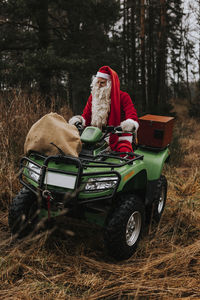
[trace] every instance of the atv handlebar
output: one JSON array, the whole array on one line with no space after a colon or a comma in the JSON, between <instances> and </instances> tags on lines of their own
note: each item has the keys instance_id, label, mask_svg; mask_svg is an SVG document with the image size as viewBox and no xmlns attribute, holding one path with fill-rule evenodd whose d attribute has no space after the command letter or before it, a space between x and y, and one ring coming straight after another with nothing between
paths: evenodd
<instances>
[{"instance_id":1,"label":"atv handlebar","mask_svg":"<svg viewBox=\"0 0 200 300\"><path fill-rule=\"evenodd\" d=\"M108 133L119 134L119 135L123 133L134 134L135 132L136 131L131 132L133 131L123 131L121 126L115 126L117 127L113 126L103 126L102 131L106 133Z\"/></svg>"},{"instance_id":2,"label":"atv handlebar","mask_svg":"<svg viewBox=\"0 0 200 300\"><path fill-rule=\"evenodd\" d=\"M116 134L120 134L119 135L123 133L122 127L120 126L103 126L102 129L102 133L103 131L104 135L106 135L110 133ZM80 134L83 132L84 128L85 128L81 122L76 122L74 125L76 126ZM126 133L132 134L135 132L126 131L128 132L123 132Z\"/></svg>"},{"instance_id":3,"label":"atv handlebar","mask_svg":"<svg viewBox=\"0 0 200 300\"><path fill-rule=\"evenodd\" d=\"M83 124L81 122L77 121L74 125L75 125L79 132L80 135L82 132L83 132L84 128Z\"/></svg>"},{"instance_id":4,"label":"atv handlebar","mask_svg":"<svg viewBox=\"0 0 200 300\"><path fill-rule=\"evenodd\" d=\"M112 126L103 126L102 129L103 132L110 133L117 133L119 130L121 134L122 131L122 128L119 126L116 127Z\"/></svg>"}]
</instances>

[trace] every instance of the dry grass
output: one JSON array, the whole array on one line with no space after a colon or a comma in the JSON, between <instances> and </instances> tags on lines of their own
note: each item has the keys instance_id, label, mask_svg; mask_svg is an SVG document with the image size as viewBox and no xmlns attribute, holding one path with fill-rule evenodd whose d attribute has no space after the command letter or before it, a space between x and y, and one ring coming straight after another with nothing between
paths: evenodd
<instances>
[{"instance_id":1,"label":"dry grass","mask_svg":"<svg viewBox=\"0 0 200 300\"><path fill-rule=\"evenodd\" d=\"M179 141L186 152L179 167L168 165L165 170L169 185L168 199L166 208L158 228L153 226L149 227L139 245L138 249L131 259L118 263L110 259L104 251L101 232L99 228L86 223L73 220L60 218L57 226L50 231L43 232L38 235L29 237L24 241L17 242L12 239L8 230L7 217L7 209L10 201L19 188L16 175L18 159L23 153L23 144L25 136L29 128L39 117L48 112L44 105L35 98L27 100L23 94L14 94L7 110L2 100L0 104L1 112L1 136L1 171L0 176L1 188L0 201L2 208L0 215L0 300L19 299L29 300L54 299L144 299L200 299L200 243L199 239L200 209L200 184L199 167L200 155L198 150L200 142L200 125L193 120L184 120L187 126L181 121L176 123L176 132L180 137ZM70 113L64 108L57 112L68 118ZM54 111L53 106L49 111ZM69 233L75 231L75 235Z\"/></svg>"},{"instance_id":2,"label":"dry grass","mask_svg":"<svg viewBox=\"0 0 200 300\"><path fill-rule=\"evenodd\" d=\"M0 202L3 207L7 207L8 204L13 196L13 192L16 193L19 188L16 171L18 170L19 161L23 154L23 147L26 136L31 126L40 118L45 114L56 110L56 103L55 99L52 99L51 107L47 109L44 104L44 102L38 95L27 95L20 92L13 92L6 100L2 95L0 98L0 146L1 144L0 153L0 162L1 160L0 170L1 174L0 179L1 191ZM63 115L67 121L72 114L68 107L61 107L57 112Z\"/></svg>"}]
</instances>

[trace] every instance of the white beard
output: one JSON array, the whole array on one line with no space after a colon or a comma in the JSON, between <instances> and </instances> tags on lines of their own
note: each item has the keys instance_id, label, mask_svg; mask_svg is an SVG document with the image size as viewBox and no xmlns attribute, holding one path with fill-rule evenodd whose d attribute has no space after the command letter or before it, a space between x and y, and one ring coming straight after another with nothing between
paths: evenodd
<instances>
[{"instance_id":1,"label":"white beard","mask_svg":"<svg viewBox=\"0 0 200 300\"><path fill-rule=\"evenodd\" d=\"M92 112L91 125L99 128L102 129L102 126L108 125L107 124L108 115L110 111L111 97L110 99L111 89L111 81L107 81L107 85L104 87L99 88L97 84L97 78L95 78L92 82L91 86L92 88L91 95L92 93Z\"/></svg>"}]
</instances>

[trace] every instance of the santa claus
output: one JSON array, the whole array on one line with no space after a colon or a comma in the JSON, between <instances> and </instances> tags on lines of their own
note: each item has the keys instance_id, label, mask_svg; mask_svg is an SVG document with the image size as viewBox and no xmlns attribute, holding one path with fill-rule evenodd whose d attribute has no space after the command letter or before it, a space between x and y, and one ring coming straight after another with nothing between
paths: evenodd
<instances>
[{"instance_id":1,"label":"santa claus","mask_svg":"<svg viewBox=\"0 0 200 300\"><path fill-rule=\"evenodd\" d=\"M120 137L115 134L111 134L109 140L109 145L113 151L124 152L133 152L132 145L132 135L124 132L131 131L137 131L139 126L137 114L136 110L128 93L124 92L120 90L120 84L119 79L117 73L108 66L104 66L99 69L96 75L93 79L91 85L91 94L88 99L87 103L85 107L82 115L78 115L73 117L69 120L69 124L73 125L77 122L81 122L83 126L89 126L89 125L101 128L106 125L113 126L121 126L123 133Z\"/></svg>"}]
</instances>

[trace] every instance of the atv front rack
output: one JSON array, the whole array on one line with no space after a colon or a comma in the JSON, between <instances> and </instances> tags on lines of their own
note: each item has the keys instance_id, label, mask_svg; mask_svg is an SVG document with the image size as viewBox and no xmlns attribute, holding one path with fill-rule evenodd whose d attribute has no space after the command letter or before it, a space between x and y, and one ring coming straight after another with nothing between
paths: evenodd
<instances>
[{"instance_id":1,"label":"atv front rack","mask_svg":"<svg viewBox=\"0 0 200 300\"><path fill-rule=\"evenodd\" d=\"M111 168L112 171L114 168L118 168L123 166L132 164L135 160L142 159L143 159L143 155L139 155L135 153L131 152L127 153L128 152L117 152L111 151L113 152L106 153L102 153L96 156L90 155L80 155L79 159L80 159L81 162L83 167L88 167L88 163L95 162L95 164L94 165L90 165L90 167L96 167ZM120 161L115 163L106 161L105 160L110 158L119 160L120 157ZM121 155L124 155L124 157L121 157Z\"/></svg>"},{"instance_id":2,"label":"atv front rack","mask_svg":"<svg viewBox=\"0 0 200 300\"><path fill-rule=\"evenodd\" d=\"M72 177L76 178L75 183L71 191L80 191L83 184L87 184L87 181L84 181L85 177L88 178L95 178L99 176L108 176L108 178L114 176L117 178L115 186L111 190L110 198L114 196L116 192L120 182L121 177L117 169L126 165L132 164L137 160L142 160L144 156L134 153L126 153L128 152L120 153L115 152L103 153L96 156L88 155L81 155L78 158L70 156L65 155L47 156L49 157L33 152L28 157L24 157L21 159L20 168L21 169L20 176L20 182L34 193L38 193L38 189L41 192L46 189L45 178L47 172L55 173ZM61 170L57 168L50 167L50 163L54 162L56 164L62 164L75 166L73 170ZM30 171L34 172L32 168L31 170L30 164L34 164L40 171L35 171L36 176L38 176L39 180L35 180L29 175ZM109 198L103 195L98 199L104 199ZM93 201L95 200L86 200L81 203ZM126 157L119 157L123 154ZM106 161L110 159L113 161Z\"/></svg>"}]
</instances>

